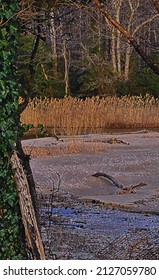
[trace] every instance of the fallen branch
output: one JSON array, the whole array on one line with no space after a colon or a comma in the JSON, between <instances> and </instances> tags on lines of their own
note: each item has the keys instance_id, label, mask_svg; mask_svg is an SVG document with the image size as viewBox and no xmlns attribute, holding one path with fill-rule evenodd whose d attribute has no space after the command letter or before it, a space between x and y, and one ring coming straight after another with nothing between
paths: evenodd
<instances>
[{"instance_id":1,"label":"fallen branch","mask_svg":"<svg viewBox=\"0 0 159 280\"><path fill-rule=\"evenodd\" d=\"M146 185L145 183L141 182L139 184L130 186L131 187L126 187L124 186L120 183L113 177L105 173L101 172L97 172L91 176L96 177L103 177L111 181L116 187L120 189L119 193L117 194L130 193L135 193L135 190L134 189L138 187L141 187Z\"/></svg>"},{"instance_id":2,"label":"fallen branch","mask_svg":"<svg viewBox=\"0 0 159 280\"><path fill-rule=\"evenodd\" d=\"M144 134L150 132L146 129L142 129L144 130L132 131L127 131L119 133L120 132L114 132L110 133L113 135L117 135L121 134L119 135L128 134Z\"/></svg>"},{"instance_id":3,"label":"fallen branch","mask_svg":"<svg viewBox=\"0 0 159 280\"><path fill-rule=\"evenodd\" d=\"M111 138L105 141L101 141L104 143L115 144L122 144L129 145L129 143L128 143L116 138Z\"/></svg>"},{"instance_id":4,"label":"fallen branch","mask_svg":"<svg viewBox=\"0 0 159 280\"><path fill-rule=\"evenodd\" d=\"M124 186L118 182L115 178L109 175L102 172L98 172L94 174L91 176L98 177L105 177L105 178L110 180L113 184L121 190L123 190Z\"/></svg>"}]
</instances>

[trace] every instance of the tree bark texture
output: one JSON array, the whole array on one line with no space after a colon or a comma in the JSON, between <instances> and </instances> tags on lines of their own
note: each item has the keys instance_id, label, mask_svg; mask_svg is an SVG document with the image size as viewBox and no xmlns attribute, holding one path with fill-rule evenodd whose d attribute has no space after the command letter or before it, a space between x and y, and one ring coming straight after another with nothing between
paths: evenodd
<instances>
[{"instance_id":1,"label":"tree bark texture","mask_svg":"<svg viewBox=\"0 0 159 280\"><path fill-rule=\"evenodd\" d=\"M37 220L33 204L29 186L26 175L25 174L20 160L16 152L15 152L13 156L12 157L12 165L15 172L15 177L14 177L16 184L19 197L19 203L21 211L22 219L24 226L26 239L27 241L28 248L31 254L32 259L37 260L45 260L45 255L43 245L41 238Z\"/></svg>"}]
</instances>

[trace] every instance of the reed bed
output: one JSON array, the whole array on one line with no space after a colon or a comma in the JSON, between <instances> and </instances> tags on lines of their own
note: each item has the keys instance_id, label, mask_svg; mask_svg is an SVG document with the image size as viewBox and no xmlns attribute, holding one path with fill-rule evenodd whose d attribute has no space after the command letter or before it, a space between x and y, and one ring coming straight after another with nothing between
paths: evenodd
<instances>
[{"instance_id":1,"label":"reed bed","mask_svg":"<svg viewBox=\"0 0 159 280\"><path fill-rule=\"evenodd\" d=\"M91 141L87 143L87 142L80 140L81 141L76 141L76 139L72 140L70 138L70 141L66 141L63 143L61 145L59 141L58 144L51 147L30 147L32 148L25 146L24 149L25 153L31 156L31 157L48 156L53 156L69 154L87 153L92 154L99 152L105 152L109 150L108 145L104 144L106 143L99 142L95 142Z\"/></svg>"},{"instance_id":2,"label":"reed bed","mask_svg":"<svg viewBox=\"0 0 159 280\"><path fill-rule=\"evenodd\" d=\"M104 130L109 129L149 128L159 128L159 100L151 96L147 95L143 98L140 96L125 96L120 98L115 96L103 98L95 97L91 98L87 98L84 100L69 97L62 99L38 99L36 98L30 102L28 106L22 114L21 118L21 122L27 124L33 124L35 128L40 124L42 124L46 130L53 134L68 135L76 135L88 133L97 133L104 132Z\"/></svg>"}]
</instances>

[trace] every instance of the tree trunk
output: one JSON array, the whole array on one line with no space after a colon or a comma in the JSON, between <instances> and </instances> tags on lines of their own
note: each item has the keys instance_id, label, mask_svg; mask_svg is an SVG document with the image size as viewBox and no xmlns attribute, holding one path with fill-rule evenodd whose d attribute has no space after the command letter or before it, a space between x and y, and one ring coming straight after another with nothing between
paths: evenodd
<instances>
[{"instance_id":1,"label":"tree trunk","mask_svg":"<svg viewBox=\"0 0 159 280\"><path fill-rule=\"evenodd\" d=\"M65 75L64 73L65 87L65 96L69 96L70 94L69 78L69 61L67 51L66 45L66 41L64 37L63 40L63 44L62 49L64 61L64 67Z\"/></svg>"},{"instance_id":2,"label":"tree trunk","mask_svg":"<svg viewBox=\"0 0 159 280\"><path fill-rule=\"evenodd\" d=\"M124 76L124 80L127 81L129 80L129 75L130 65L131 51L131 45L129 44L126 49L125 62Z\"/></svg>"},{"instance_id":3,"label":"tree trunk","mask_svg":"<svg viewBox=\"0 0 159 280\"><path fill-rule=\"evenodd\" d=\"M15 172L15 180L19 197L19 203L21 211L22 219L24 225L25 233L26 238L29 250L33 259L39 260L43 260L45 259L45 255L43 246L40 234L36 217L34 209L34 205L32 203L32 198L27 178L24 172L22 165L18 156L16 151L12 157L12 165Z\"/></svg>"},{"instance_id":4,"label":"tree trunk","mask_svg":"<svg viewBox=\"0 0 159 280\"><path fill-rule=\"evenodd\" d=\"M112 37L111 35L112 39L111 41L112 41L111 47L112 59L113 68L115 73L117 73L117 66L116 57L116 53L115 49L116 51L115 36L115 28L113 25L112 33Z\"/></svg>"},{"instance_id":5,"label":"tree trunk","mask_svg":"<svg viewBox=\"0 0 159 280\"><path fill-rule=\"evenodd\" d=\"M122 72L121 67L121 34L119 30L117 30L117 37L116 35L117 39L116 51L117 53L117 66L118 72L118 76L120 79L122 75L121 70ZM116 19L119 23L120 21L120 10L122 3L122 1L120 0L119 2L115 3L116 15Z\"/></svg>"},{"instance_id":6,"label":"tree trunk","mask_svg":"<svg viewBox=\"0 0 159 280\"><path fill-rule=\"evenodd\" d=\"M52 51L53 65L53 70L55 78L58 76L58 57L57 53L56 36L56 31L54 17L54 12L52 8L51 11L49 15L50 21L50 35L51 47Z\"/></svg>"}]
</instances>

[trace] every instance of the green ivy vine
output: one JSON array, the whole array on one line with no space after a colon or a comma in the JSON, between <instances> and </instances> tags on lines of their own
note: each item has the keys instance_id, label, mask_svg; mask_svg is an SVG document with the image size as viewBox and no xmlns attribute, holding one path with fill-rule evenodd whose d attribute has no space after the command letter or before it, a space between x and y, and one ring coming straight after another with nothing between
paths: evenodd
<instances>
[{"instance_id":1,"label":"green ivy vine","mask_svg":"<svg viewBox=\"0 0 159 280\"><path fill-rule=\"evenodd\" d=\"M0 259L27 259L24 233L18 201L18 195L16 189L16 185L14 181L14 176L11 164L11 157L14 151L20 130L20 113L18 112L19 104L18 104L20 88L18 84L16 72L17 50L19 42L18 35L19 37L19 21L16 15L19 10L18 0L8 1L0 0Z\"/></svg>"}]
</instances>

